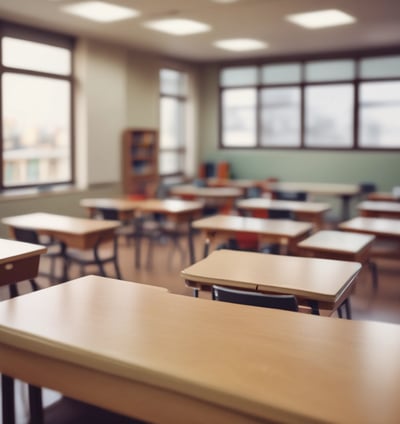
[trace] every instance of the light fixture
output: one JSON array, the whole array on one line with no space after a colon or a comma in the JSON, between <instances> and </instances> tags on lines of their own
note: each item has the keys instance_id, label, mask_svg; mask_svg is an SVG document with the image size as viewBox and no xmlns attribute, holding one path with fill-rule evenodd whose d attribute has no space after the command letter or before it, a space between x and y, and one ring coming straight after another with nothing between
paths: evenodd
<instances>
[{"instance_id":1,"label":"light fixture","mask_svg":"<svg viewBox=\"0 0 400 424\"><path fill-rule=\"evenodd\" d=\"M137 10L116 5L100 1L86 1L88 2L77 3L65 6L61 8L62 11L82 17L93 21L107 23L135 17L140 14Z\"/></svg>"},{"instance_id":2,"label":"light fixture","mask_svg":"<svg viewBox=\"0 0 400 424\"><path fill-rule=\"evenodd\" d=\"M148 28L158 31L174 35L181 36L204 32L208 31L212 28L209 25L196 21L188 19L178 18L168 18L159 20L146 22L144 25Z\"/></svg>"},{"instance_id":3,"label":"light fixture","mask_svg":"<svg viewBox=\"0 0 400 424\"><path fill-rule=\"evenodd\" d=\"M329 10L324 10L288 15L284 18L293 23L309 29L314 29L349 24L353 23L357 20L354 17L342 11L335 9L327 9Z\"/></svg>"},{"instance_id":4,"label":"light fixture","mask_svg":"<svg viewBox=\"0 0 400 424\"><path fill-rule=\"evenodd\" d=\"M243 38L238 39L230 39L220 40L213 43L216 47L227 50L234 51L249 51L263 49L267 48L268 44L265 42L253 39Z\"/></svg>"}]
</instances>

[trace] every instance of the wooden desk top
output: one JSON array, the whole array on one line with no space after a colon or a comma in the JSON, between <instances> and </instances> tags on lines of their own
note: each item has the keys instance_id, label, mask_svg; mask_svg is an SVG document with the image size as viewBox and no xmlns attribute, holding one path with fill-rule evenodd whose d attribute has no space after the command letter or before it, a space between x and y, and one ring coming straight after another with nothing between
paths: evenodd
<instances>
[{"instance_id":1,"label":"wooden desk top","mask_svg":"<svg viewBox=\"0 0 400 424\"><path fill-rule=\"evenodd\" d=\"M28 214L3 218L2 223L15 228L23 228L35 230L52 231L80 235L94 233L114 229L121 225L119 221L99 220L80 218L48 213L37 212Z\"/></svg>"},{"instance_id":2,"label":"wooden desk top","mask_svg":"<svg viewBox=\"0 0 400 424\"><path fill-rule=\"evenodd\" d=\"M236 187L199 187L192 185L181 185L177 186L170 187L170 194L175 195L185 195L194 196L200 198L237 198L243 196L243 189Z\"/></svg>"},{"instance_id":3,"label":"wooden desk top","mask_svg":"<svg viewBox=\"0 0 400 424\"><path fill-rule=\"evenodd\" d=\"M304 222L298 222L290 220L270 219L224 215L215 215L197 220L192 223L193 228L208 231L232 231L254 233L261 235L271 235L291 238L295 238L313 229L312 224Z\"/></svg>"},{"instance_id":4,"label":"wooden desk top","mask_svg":"<svg viewBox=\"0 0 400 424\"><path fill-rule=\"evenodd\" d=\"M298 247L305 249L309 249L317 251L321 251L337 253L348 253L355 254L363 250L367 246L371 244L375 238L373 235L350 233L338 231L331 231L323 230L316 233L298 243Z\"/></svg>"},{"instance_id":5,"label":"wooden desk top","mask_svg":"<svg viewBox=\"0 0 400 424\"><path fill-rule=\"evenodd\" d=\"M400 202L384 201L363 201L357 205L357 209L360 211L364 211L379 212L387 213L400 214Z\"/></svg>"},{"instance_id":6,"label":"wooden desk top","mask_svg":"<svg viewBox=\"0 0 400 424\"><path fill-rule=\"evenodd\" d=\"M331 205L324 203L313 202L293 201L279 200L264 198L251 198L247 199L243 199L238 201L236 205L238 209L255 209L285 209L290 210L296 212L321 213L325 212L331 209Z\"/></svg>"},{"instance_id":7,"label":"wooden desk top","mask_svg":"<svg viewBox=\"0 0 400 424\"><path fill-rule=\"evenodd\" d=\"M198 282L211 285L215 284L252 289L268 292L284 294L291 294L309 299L334 303L346 289L361 269L361 264L353 262L279 255L274 255L252 252L225 250L213 251L209 256L185 269L181 272L181 276L188 281Z\"/></svg>"},{"instance_id":8,"label":"wooden desk top","mask_svg":"<svg viewBox=\"0 0 400 424\"><path fill-rule=\"evenodd\" d=\"M90 208L98 208L111 209L119 211L132 211L138 208L143 201L144 200L133 200L122 198L85 198L80 200L80 206Z\"/></svg>"},{"instance_id":9,"label":"wooden desk top","mask_svg":"<svg viewBox=\"0 0 400 424\"><path fill-rule=\"evenodd\" d=\"M379 236L398 238L400 237L400 220L396 219L380 218L357 217L347 221L343 222L338 225L338 228L341 230L351 231L372 234Z\"/></svg>"},{"instance_id":10,"label":"wooden desk top","mask_svg":"<svg viewBox=\"0 0 400 424\"><path fill-rule=\"evenodd\" d=\"M261 180L241 179L226 179L211 177L213 178L207 178L206 182L207 186L212 187L235 187L243 189L247 189L251 188L258 187L265 182Z\"/></svg>"},{"instance_id":11,"label":"wooden desk top","mask_svg":"<svg viewBox=\"0 0 400 424\"><path fill-rule=\"evenodd\" d=\"M5 264L11 261L22 259L46 253L47 249L46 247L40 245L22 242L14 240L4 239L0 239L0 264Z\"/></svg>"},{"instance_id":12,"label":"wooden desk top","mask_svg":"<svg viewBox=\"0 0 400 424\"><path fill-rule=\"evenodd\" d=\"M303 191L315 194L330 195L335 195L344 196L342 195L354 196L360 193L360 189L359 185L355 184L347 184L325 183L292 182L278 182L276 183L268 183L268 188L272 190L293 191Z\"/></svg>"},{"instance_id":13,"label":"wooden desk top","mask_svg":"<svg viewBox=\"0 0 400 424\"><path fill-rule=\"evenodd\" d=\"M128 415L159 423L255 423L266 422L303 423L397 423L400 415L398 396L400 389L400 326L384 323L340 320L161 293L150 293L136 284L96 277L86 277L0 303L0 370L39 385L45 383L67 394Z\"/></svg>"},{"instance_id":14,"label":"wooden desk top","mask_svg":"<svg viewBox=\"0 0 400 424\"><path fill-rule=\"evenodd\" d=\"M399 196L395 195L391 192L374 192L368 194L367 197L368 200L377 201L390 201L399 202L400 200L400 194Z\"/></svg>"}]
</instances>

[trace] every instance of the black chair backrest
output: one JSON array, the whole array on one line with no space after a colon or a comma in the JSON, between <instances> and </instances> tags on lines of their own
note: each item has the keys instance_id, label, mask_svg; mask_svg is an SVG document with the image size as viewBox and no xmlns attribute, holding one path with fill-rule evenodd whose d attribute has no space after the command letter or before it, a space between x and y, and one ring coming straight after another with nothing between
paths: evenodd
<instances>
[{"instance_id":1,"label":"black chair backrest","mask_svg":"<svg viewBox=\"0 0 400 424\"><path fill-rule=\"evenodd\" d=\"M33 230L28 229L14 228L14 233L16 240L24 242L36 244L40 244L38 234Z\"/></svg>"},{"instance_id":2,"label":"black chair backrest","mask_svg":"<svg viewBox=\"0 0 400 424\"><path fill-rule=\"evenodd\" d=\"M270 219L289 219L294 220L295 218L295 216L293 212L289 210L285 209L268 209L267 211L269 220Z\"/></svg>"},{"instance_id":3,"label":"black chair backrest","mask_svg":"<svg viewBox=\"0 0 400 424\"><path fill-rule=\"evenodd\" d=\"M375 183L369 182L361 182L359 185L361 193L366 194L371 193L377 191L377 187Z\"/></svg>"},{"instance_id":4,"label":"black chair backrest","mask_svg":"<svg viewBox=\"0 0 400 424\"><path fill-rule=\"evenodd\" d=\"M108 220L119 220L118 211L114 209L100 208L99 207L98 211L101 215L103 219Z\"/></svg>"},{"instance_id":5,"label":"black chair backrest","mask_svg":"<svg viewBox=\"0 0 400 424\"><path fill-rule=\"evenodd\" d=\"M251 187L246 190L246 198L257 198L261 196L262 195L262 191L261 188L257 187Z\"/></svg>"},{"instance_id":6,"label":"black chair backrest","mask_svg":"<svg viewBox=\"0 0 400 424\"><path fill-rule=\"evenodd\" d=\"M278 200L283 200L302 201L306 201L307 199L307 192L297 191L292 192L288 191L273 191L273 198L277 199Z\"/></svg>"},{"instance_id":7,"label":"black chair backrest","mask_svg":"<svg viewBox=\"0 0 400 424\"><path fill-rule=\"evenodd\" d=\"M247 305L292 311L298 311L298 303L296 297L292 295L276 295L253 292L234 289L213 285L212 290L212 297L214 300Z\"/></svg>"}]
</instances>

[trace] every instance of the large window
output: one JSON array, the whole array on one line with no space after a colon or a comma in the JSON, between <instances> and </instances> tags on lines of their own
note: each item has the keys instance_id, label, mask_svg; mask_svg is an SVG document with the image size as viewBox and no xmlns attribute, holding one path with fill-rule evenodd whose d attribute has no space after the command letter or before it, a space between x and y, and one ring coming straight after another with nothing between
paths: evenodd
<instances>
[{"instance_id":1,"label":"large window","mask_svg":"<svg viewBox=\"0 0 400 424\"><path fill-rule=\"evenodd\" d=\"M400 122L397 118L400 114L400 55L393 55L316 60L306 60L267 64L225 67L220 72L221 137L219 142L223 148L255 148L336 149L400 149Z\"/></svg>"},{"instance_id":2,"label":"large window","mask_svg":"<svg viewBox=\"0 0 400 424\"><path fill-rule=\"evenodd\" d=\"M73 182L72 158L72 40L66 37L36 31L12 25L2 24L1 49L1 83L0 87L1 101L1 157L2 171L0 176L2 189L7 189L20 187L47 186L54 184Z\"/></svg>"},{"instance_id":3,"label":"large window","mask_svg":"<svg viewBox=\"0 0 400 424\"><path fill-rule=\"evenodd\" d=\"M167 69L160 70L160 134L159 161L159 173L163 176L169 176L183 174L185 169L186 121L186 105L188 89L186 74L175 70Z\"/></svg>"}]
</instances>

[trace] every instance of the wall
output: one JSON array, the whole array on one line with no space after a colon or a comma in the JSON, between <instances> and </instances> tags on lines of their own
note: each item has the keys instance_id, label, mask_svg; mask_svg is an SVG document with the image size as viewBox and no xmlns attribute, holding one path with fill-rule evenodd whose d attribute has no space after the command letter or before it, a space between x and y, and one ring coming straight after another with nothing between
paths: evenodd
<instances>
[{"instance_id":1,"label":"wall","mask_svg":"<svg viewBox=\"0 0 400 424\"><path fill-rule=\"evenodd\" d=\"M385 191L391 190L392 186L400 184L400 152L343 152L264 150L253 150L249 149L239 150L218 149L218 118L219 114L218 105L218 68L214 66L204 66L202 70L201 87L202 97L201 101L200 142L200 155L203 160L211 161L226 160L230 162L235 177L242 178L264 178L272 176L284 181L323 182L356 183L363 181L370 181L375 182L380 190Z\"/></svg>"}]
</instances>

